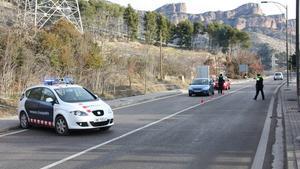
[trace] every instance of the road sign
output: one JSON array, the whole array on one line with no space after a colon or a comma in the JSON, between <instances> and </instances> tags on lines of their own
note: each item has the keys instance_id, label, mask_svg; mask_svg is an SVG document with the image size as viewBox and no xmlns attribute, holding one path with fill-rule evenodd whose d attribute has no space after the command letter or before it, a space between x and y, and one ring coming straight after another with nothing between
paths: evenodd
<instances>
[{"instance_id":1,"label":"road sign","mask_svg":"<svg viewBox=\"0 0 300 169\"><path fill-rule=\"evenodd\" d=\"M240 64L239 67L239 72L242 73L247 73L248 71L248 65L244 64Z\"/></svg>"}]
</instances>

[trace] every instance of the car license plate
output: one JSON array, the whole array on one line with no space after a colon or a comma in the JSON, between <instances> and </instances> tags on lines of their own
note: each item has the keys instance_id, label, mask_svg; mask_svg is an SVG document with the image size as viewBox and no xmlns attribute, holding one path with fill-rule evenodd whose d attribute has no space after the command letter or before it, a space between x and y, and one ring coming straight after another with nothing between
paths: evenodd
<instances>
[{"instance_id":1,"label":"car license plate","mask_svg":"<svg viewBox=\"0 0 300 169\"><path fill-rule=\"evenodd\" d=\"M106 117L103 117L95 119L95 122L100 122L107 121L107 118Z\"/></svg>"},{"instance_id":2,"label":"car license plate","mask_svg":"<svg viewBox=\"0 0 300 169\"><path fill-rule=\"evenodd\" d=\"M201 92L201 90L196 90L193 92Z\"/></svg>"}]
</instances>

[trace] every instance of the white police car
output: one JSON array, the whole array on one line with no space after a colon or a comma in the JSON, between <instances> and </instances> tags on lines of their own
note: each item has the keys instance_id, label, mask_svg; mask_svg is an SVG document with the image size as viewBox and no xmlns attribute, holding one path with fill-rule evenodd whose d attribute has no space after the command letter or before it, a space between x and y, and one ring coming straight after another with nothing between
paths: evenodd
<instances>
[{"instance_id":1,"label":"white police car","mask_svg":"<svg viewBox=\"0 0 300 169\"><path fill-rule=\"evenodd\" d=\"M18 109L20 124L21 128L27 128L32 125L35 126L41 126L54 128L59 135L67 135L70 129L91 129L98 128L109 129L114 123L114 116L111 107L91 92L81 86L77 85L62 83L54 83L55 80L45 81L45 84L34 86L25 90L20 99Z\"/></svg>"}]
</instances>

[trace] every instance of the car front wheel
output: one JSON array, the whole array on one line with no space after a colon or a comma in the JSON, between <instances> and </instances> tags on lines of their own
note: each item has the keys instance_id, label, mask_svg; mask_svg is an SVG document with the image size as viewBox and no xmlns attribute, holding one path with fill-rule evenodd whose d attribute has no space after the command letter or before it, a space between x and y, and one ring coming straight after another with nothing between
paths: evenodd
<instances>
[{"instance_id":1,"label":"car front wheel","mask_svg":"<svg viewBox=\"0 0 300 169\"><path fill-rule=\"evenodd\" d=\"M27 117L25 113L23 111L20 115L20 127L24 129L30 128L29 127L29 122Z\"/></svg>"},{"instance_id":2,"label":"car front wheel","mask_svg":"<svg viewBox=\"0 0 300 169\"><path fill-rule=\"evenodd\" d=\"M55 124L55 128L56 132L60 135L68 135L69 133L69 129L67 123L67 122L63 116L60 116L56 118Z\"/></svg>"}]
</instances>

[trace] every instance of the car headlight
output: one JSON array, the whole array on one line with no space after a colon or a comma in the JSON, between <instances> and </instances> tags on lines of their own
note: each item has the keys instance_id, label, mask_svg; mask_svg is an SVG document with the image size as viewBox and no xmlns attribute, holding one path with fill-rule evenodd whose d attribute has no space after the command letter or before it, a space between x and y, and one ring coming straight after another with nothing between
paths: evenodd
<instances>
[{"instance_id":1,"label":"car headlight","mask_svg":"<svg viewBox=\"0 0 300 169\"><path fill-rule=\"evenodd\" d=\"M209 90L210 87L204 87L203 90Z\"/></svg>"},{"instance_id":2,"label":"car headlight","mask_svg":"<svg viewBox=\"0 0 300 169\"><path fill-rule=\"evenodd\" d=\"M71 111L70 113L76 116L87 116L89 115L85 112L81 111Z\"/></svg>"},{"instance_id":3,"label":"car headlight","mask_svg":"<svg viewBox=\"0 0 300 169\"><path fill-rule=\"evenodd\" d=\"M194 90L193 89L190 85L188 89L190 90Z\"/></svg>"},{"instance_id":4,"label":"car headlight","mask_svg":"<svg viewBox=\"0 0 300 169\"><path fill-rule=\"evenodd\" d=\"M113 112L111 108L109 106L108 110L108 114L112 114Z\"/></svg>"}]
</instances>

